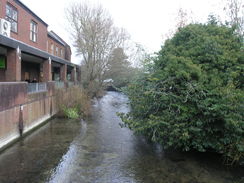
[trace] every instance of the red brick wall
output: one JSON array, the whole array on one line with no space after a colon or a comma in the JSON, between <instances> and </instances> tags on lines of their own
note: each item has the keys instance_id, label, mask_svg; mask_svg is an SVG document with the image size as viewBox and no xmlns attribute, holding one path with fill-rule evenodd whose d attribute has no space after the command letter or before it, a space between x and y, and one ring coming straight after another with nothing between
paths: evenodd
<instances>
[{"instance_id":1,"label":"red brick wall","mask_svg":"<svg viewBox=\"0 0 244 183\"><path fill-rule=\"evenodd\" d=\"M64 50L63 51L63 57L61 58L65 59L65 47L61 44L55 41L49 37L47 38L48 40L48 50L47 48L48 52L48 53L52 54L51 48L52 43L54 46L54 54L52 55L58 56L56 57L61 57L61 54L60 49ZM59 49L58 54L56 54L56 47L60 48Z\"/></svg>"},{"instance_id":2,"label":"red brick wall","mask_svg":"<svg viewBox=\"0 0 244 183\"><path fill-rule=\"evenodd\" d=\"M6 14L6 3L8 2L16 8L17 8L18 14L18 33L15 33L11 32L11 37L32 46L42 50L45 51L47 50L47 26L46 26L20 6L17 4L12 0L0 0L0 18L5 18ZM30 24L31 20L35 21L37 24L38 29L37 42L34 42L30 40Z\"/></svg>"},{"instance_id":3,"label":"red brick wall","mask_svg":"<svg viewBox=\"0 0 244 183\"><path fill-rule=\"evenodd\" d=\"M0 82L6 81L5 80L5 70L1 69L0 70Z\"/></svg>"},{"instance_id":4,"label":"red brick wall","mask_svg":"<svg viewBox=\"0 0 244 183\"><path fill-rule=\"evenodd\" d=\"M9 82L17 81L21 81L21 61L19 59L18 55L17 50L13 49L9 49L7 55L7 70L5 72L6 81L11 81Z\"/></svg>"},{"instance_id":5,"label":"red brick wall","mask_svg":"<svg viewBox=\"0 0 244 183\"><path fill-rule=\"evenodd\" d=\"M67 61L71 61L71 56L72 52L71 54L71 48L68 46L66 46L65 51L66 49L65 54L65 58Z\"/></svg>"}]
</instances>

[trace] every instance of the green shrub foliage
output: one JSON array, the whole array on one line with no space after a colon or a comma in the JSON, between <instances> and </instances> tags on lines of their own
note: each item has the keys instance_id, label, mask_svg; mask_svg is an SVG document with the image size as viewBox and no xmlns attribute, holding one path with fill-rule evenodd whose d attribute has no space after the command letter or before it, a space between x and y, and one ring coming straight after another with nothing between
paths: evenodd
<instances>
[{"instance_id":1,"label":"green shrub foliage","mask_svg":"<svg viewBox=\"0 0 244 183\"><path fill-rule=\"evenodd\" d=\"M67 118L72 119L78 119L80 117L79 113L79 109L76 107L73 108L63 107L64 114Z\"/></svg>"},{"instance_id":2,"label":"green shrub foliage","mask_svg":"<svg viewBox=\"0 0 244 183\"><path fill-rule=\"evenodd\" d=\"M124 125L132 129L136 132L144 135L148 137L153 141L163 144L165 148L172 147L181 149L185 151L194 149L202 152L211 150L223 154L231 161L236 161L243 157L244 151L244 128L243 113L244 103L243 80L244 67L243 54L243 44L239 36L234 34L234 30L223 25L210 24L192 24L180 29L172 39L166 41L161 50L153 60L153 68L139 79L128 87L126 91L129 97L131 104L131 112L127 114L121 114Z\"/></svg>"}]
</instances>

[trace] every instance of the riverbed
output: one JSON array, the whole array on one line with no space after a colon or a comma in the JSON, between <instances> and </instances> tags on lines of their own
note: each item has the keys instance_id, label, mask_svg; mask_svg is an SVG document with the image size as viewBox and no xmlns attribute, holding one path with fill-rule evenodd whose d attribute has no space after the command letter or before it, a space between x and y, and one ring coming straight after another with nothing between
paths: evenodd
<instances>
[{"instance_id":1,"label":"riverbed","mask_svg":"<svg viewBox=\"0 0 244 183\"><path fill-rule=\"evenodd\" d=\"M116 112L128 112L129 110L127 97L121 93L113 92L109 92L102 98L95 101L92 110L92 114L90 118L84 121L78 121L63 119L55 119L51 120L45 125L30 135L22 139L0 154L0 183L37 183L41 182L54 183L161 183L244 183L244 169L240 167L231 168L223 165L220 157L215 154L197 153L184 153L172 151L164 151L161 145L148 142L144 137L134 135L129 129L120 127L121 120L116 114Z\"/></svg>"}]
</instances>

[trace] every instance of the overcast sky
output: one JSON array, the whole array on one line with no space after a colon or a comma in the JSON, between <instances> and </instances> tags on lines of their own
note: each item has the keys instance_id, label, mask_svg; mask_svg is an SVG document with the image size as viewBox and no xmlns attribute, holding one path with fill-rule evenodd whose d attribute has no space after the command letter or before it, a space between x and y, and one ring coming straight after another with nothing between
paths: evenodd
<instances>
[{"instance_id":1,"label":"overcast sky","mask_svg":"<svg viewBox=\"0 0 244 183\"><path fill-rule=\"evenodd\" d=\"M182 8L192 13L192 15L197 22L205 22L209 13L222 14L223 4L222 0L89 0L93 3L100 3L109 11L115 22L116 26L125 28L131 36L132 40L142 45L150 52L155 52L159 50L163 40L163 35L167 34L174 26L178 8ZM68 30L68 25L65 19L65 8L69 6L70 3L77 1L83 2L83 0L34 0L20 0L32 10L49 25L49 30L52 30L62 37L68 44L73 45ZM79 58L75 57L75 49L72 48L73 56L72 60L76 63L79 63Z\"/></svg>"}]
</instances>

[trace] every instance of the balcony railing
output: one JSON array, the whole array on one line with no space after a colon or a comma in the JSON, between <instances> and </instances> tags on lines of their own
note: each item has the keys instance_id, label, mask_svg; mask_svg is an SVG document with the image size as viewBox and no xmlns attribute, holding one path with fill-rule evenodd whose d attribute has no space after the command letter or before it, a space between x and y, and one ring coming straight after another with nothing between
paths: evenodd
<instances>
[{"instance_id":1,"label":"balcony railing","mask_svg":"<svg viewBox=\"0 0 244 183\"><path fill-rule=\"evenodd\" d=\"M30 93L43 92L47 91L47 84L45 83L28 83L27 87L28 91L28 93Z\"/></svg>"},{"instance_id":2,"label":"balcony railing","mask_svg":"<svg viewBox=\"0 0 244 183\"><path fill-rule=\"evenodd\" d=\"M57 81L56 83L55 81L55 88L58 89L64 88L65 86L64 82Z\"/></svg>"},{"instance_id":3,"label":"balcony railing","mask_svg":"<svg viewBox=\"0 0 244 183\"><path fill-rule=\"evenodd\" d=\"M75 85L75 83L70 81L68 83L68 87L71 87Z\"/></svg>"}]
</instances>

